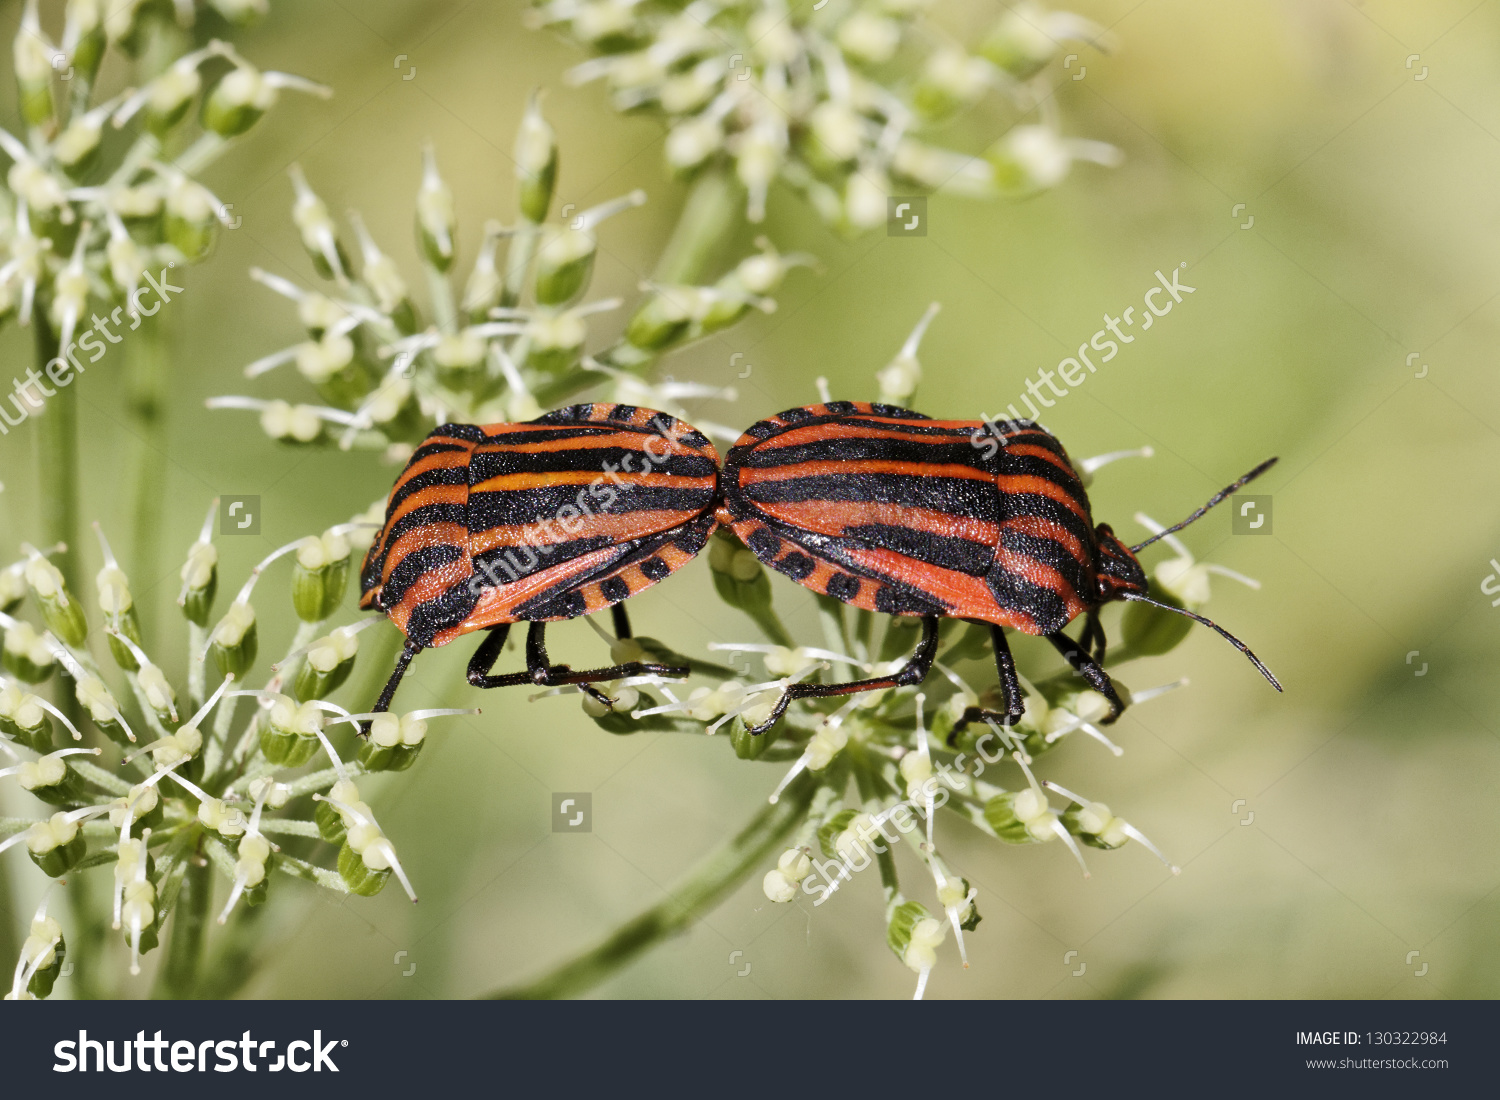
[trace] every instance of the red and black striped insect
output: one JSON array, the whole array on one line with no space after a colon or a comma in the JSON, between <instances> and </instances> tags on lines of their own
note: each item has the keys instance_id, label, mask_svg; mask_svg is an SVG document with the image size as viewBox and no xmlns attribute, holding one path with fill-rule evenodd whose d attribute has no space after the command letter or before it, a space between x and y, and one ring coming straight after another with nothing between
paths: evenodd
<instances>
[{"instance_id":1,"label":"red and black striped insect","mask_svg":"<svg viewBox=\"0 0 1500 1100\"><path fill-rule=\"evenodd\" d=\"M1033 421L938 421L898 407L856 402L833 402L785 411L750 427L729 452L721 480L724 504L719 516L763 563L818 593L866 610L922 618L922 638L908 663L891 676L836 684L791 684L768 719L750 732L769 730L792 700L917 684L926 679L936 655L940 617L953 617L989 625L1005 704L1003 714L971 708L960 725L985 717L1012 724L1025 713L1022 691L1005 635L1006 628L1046 637L1110 707L1109 723L1125 708L1102 664L1106 644L1098 611L1113 599L1148 603L1209 626L1237 647L1279 691L1275 677L1243 643L1201 615L1149 599L1147 578L1135 555L1163 534L1127 547L1106 524L1094 524L1084 485L1059 441ZM1182 528L1273 465L1274 457L1234 482L1166 534ZM1079 615L1086 619L1078 641L1067 638L1062 629Z\"/></svg>"},{"instance_id":2,"label":"red and black striped insect","mask_svg":"<svg viewBox=\"0 0 1500 1100\"><path fill-rule=\"evenodd\" d=\"M545 624L611 608L618 636L631 636L622 601L673 573L700 551L717 525L719 455L704 434L667 414L627 405L582 403L518 424L440 425L417 447L389 496L385 525L366 555L361 572L361 608L383 611L406 635L405 647L373 710L386 711L411 659L424 648L441 646L474 631L488 631L468 665L468 681L478 687L575 684L607 705L609 700L590 684L635 675L687 676L688 669L638 662L580 671L549 663L544 642ZM529 622L525 673L491 675L512 623Z\"/></svg>"}]
</instances>

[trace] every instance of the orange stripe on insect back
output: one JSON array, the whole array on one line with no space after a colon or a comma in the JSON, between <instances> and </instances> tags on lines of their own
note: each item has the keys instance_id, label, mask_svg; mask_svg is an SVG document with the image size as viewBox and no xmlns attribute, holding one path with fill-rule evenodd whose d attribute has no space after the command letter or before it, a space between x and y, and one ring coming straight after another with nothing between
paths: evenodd
<instances>
[{"instance_id":1,"label":"orange stripe on insect back","mask_svg":"<svg viewBox=\"0 0 1500 1100\"><path fill-rule=\"evenodd\" d=\"M605 483L604 473L584 470L580 471L553 471L505 474L490 478L471 486L472 493L512 491L568 485L586 486ZM649 485L654 488L677 488L693 490L713 490L717 478L671 475L654 472L621 472L609 478L608 483L613 484L617 481L626 485Z\"/></svg>"},{"instance_id":2,"label":"orange stripe on insect back","mask_svg":"<svg viewBox=\"0 0 1500 1100\"><path fill-rule=\"evenodd\" d=\"M738 477L741 485L806 477L827 476L847 476L853 474L885 474L990 480L994 474L966 465L917 462L857 460L853 461L811 461L766 468L758 467L741 467Z\"/></svg>"},{"instance_id":3,"label":"orange stripe on insect back","mask_svg":"<svg viewBox=\"0 0 1500 1100\"><path fill-rule=\"evenodd\" d=\"M406 556L415 551L438 545L446 545L458 547L463 555L459 562L451 564L460 570L460 578L468 573L468 556L467 545L469 534L466 527L450 523L432 523L417 527L403 534L386 549L382 572L382 582L388 582L394 570Z\"/></svg>"},{"instance_id":4,"label":"orange stripe on insect back","mask_svg":"<svg viewBox=\"0 0 1500 1100\"><path fill-rule=\"evenodd\" d=\"M666 510L643 510L618 514L594 513L575 522L576 532L569 533L562 522L556 520L540 523L499 526L471 533L469 543L472 553L478 554L493 550L524 545L551 545L588 537L607 536L621 541L646 536L683 524L698 513L688 511Z\"/></svg>"},{"instance_id":5,"label":"orange stripe on insect back","mask_svg":"<svg viewBox=\"0 0 1500 1100\"><path fill-rule=\"evenodd\" d=\"M936 435L914 430L903 431L896 425L915 422L893 422L891 428L874 428L867 423L826 422L799 425L759 442L755 448L762 451L822 442L832 439L891 439L921 444L950 443L957 437ZM920 421L922 428L946 426L951 429L966 428L967 422L944 422ZM974 427L980 426L976 421Z\"/></svg>"},{"instance_id":6,"label":"orange stripe on insect back","mask_svg":"<svg viewBox=\"0 0 1500 1100\"><path fill-rule=\"evenodd\" d=\"M461 444L465 449L453 451L440 451L425 455L409 464L401 473L393 489L393 493L413 478L431 470L464 467L468 465L473 445L462 441L453 441Z\"/></svg>"},{"instance_id":7,"label":"orange stripe on insect back","mask_svg":"<svg viewBox=\"0 0 1500 1100\"><path fill-rule=\"evenodd\" d=\"M874 525L908 528L916 532L948 538L962 538L994 546L999 540L999 529L994 523L951 513L890 503L815 500L802 502L754 502L757 510L797 528L833 536L842 536L851 528Z\"/></svg>"},{"instance_id":8,"label":"orange stripe on insect back","mask_svg":"<svg viewBox=\"0 0 1500 1100\"><path fill-rule=\"evenodd\" d=\"M465 504L468 497L468 488L464 485L447 485L442 484L431 486L414 493L402 500L388 517L386 530L412 511L433 504Z\"/></svg>"},{"instance_id":9,"label":"orange stripe on insect back","mask_svg":"<svg viewBox=\"0 0 1500 1100\"><path fill-rule=\"evenodd\" d=\"M1007 436L1006 454L1011 455L1018 455L1043 459L1047 461L1076 480L1079 476L1066 458L1050 448L1037 444L1030 444L1020 441L1026 436Z\"/></svg>"},{"instance_id":10,"label":"orange stripe on insect back","mask_svg":"<svg viewBox=\"0 0 1500 1100\"><path fill-rule=\"evenodd\" d=\"M427 570L407 588L399 602L388 610L389 617L405 634L410 616L422 605L443 595L455 585L462 584L471 577L468 560L444 563ZM433 645L441 645L445 642L434 640Z\"/></svg>"},{"instance_id":11,"label":"orange stripe on insect back","mask_svg":"<svg viewBox=\"0 0 1500 1100\"><path fill-rule=\"evenodd\" d=\"M1069 620L1085 612L1088 608L1069 582L1054 569L1023 553L1002 549L997 554L995 568L1024 578L1036 586L1047 589L1061 599L1065 607Z\"/></svg>"},{"instance_id":12,"label":"orange stripe on insect back","mask_svg":"<svg viewBox=\"0 0 1500 1100\"><path fill-rule=\"evenodd\" d=\"M501 623L517 621L514 610L537 595L571 579L588 575L605 565L618 551L613 547L607 547L505 584L484 586L476 605L467 618L455 627L438 635L447 640L468 632Z\"/></svg>"},{"instance_id":13,"label":"orange stripe on insect back","mask_svg":"<svg viewBox=\"0 0 1500 1100\"><path fill-rule=\"evenodd\" d=\"M1000 606L983 579L914 560L897 552L883 549L860 549L847 551L848 558L858 565L919 590L947 607L947 615L960 618L974 618L1030 633L1036 633L1034 620L1024 613ZM867 597L868 585L860 592L856 606L876 611L873 598Z\"/></svg>"},{"instance_id":14,"label":"orange stripe on insect back","mask_svg":"<svg viewBox=\"0 0 1500 1100\"><path fill-rule=\"evenodd\" d=\"M1080 565L1087 566L1091 564L1088 551L1074 534L1055 522L1036 515L1019 515L1007 520L1001 524L1001 529L1016 531L1039 538L1049 539L1062 545L1067 551Z\"/></svg>"},{"instance_id":15,"label":"orange stripe on insect back","mask_svg":"<svg viewBox=\"0 0 1500 1100\"><path fill-rule=\"evenodd\" d=\"M476 449L482 453L547 453L579 449L600 449L614 447L639 450L646 436L637 431L599 431L585 426L576 434L571 434L564 437L530 442L491 442L479 445ZM548 426L553 431L564 430L572 426Z\"/></svg>"},{"instance_id":16,"label":"orange stripe on insect back","mask_svg":"<svg viewBox=\"0 0 1500 1100\"><path fill-rule=\"evenodd\" d=\"M1078 500L1064 488L1045 478L1027 475L998 475L995 480L1003 498L1004 494L1031 494L1045 496L1065 506L1088 525L1091 518Z\"/></svg>"}]
</instances>

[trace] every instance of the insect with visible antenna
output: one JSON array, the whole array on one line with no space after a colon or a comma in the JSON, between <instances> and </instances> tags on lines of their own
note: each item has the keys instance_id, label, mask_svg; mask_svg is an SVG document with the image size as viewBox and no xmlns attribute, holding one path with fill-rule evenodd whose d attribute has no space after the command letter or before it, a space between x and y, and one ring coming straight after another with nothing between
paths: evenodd
<instances>
[{"instance_id":1,"label":"insect with visible antenna","mask_svg":"<svg viewBox=\"0 0 1500 1100\"><path fill-rule=\"evenodd\" d=\"M676 418L645 408L603 403L571 406L520 424L440 425L416 449L388 497L386 523L366 554L361 573L361 608L382 611L406 635L404 650L372 711L386 711L412 658L424 648L441 646L471 632L487 632L468 665L467 680L476 687L575 685L606 706L612 701L591 684L632 676L686 677L689 669L637 661L583 671L550 662L544 642L545 624L611 609L617 637L632 637L622 601L672 574L701 550L717 525L719 456L707 437ZM529 622L525 672L492 675L512 623Z\"/></svg>"},{"instance_id":2,"label":"insect with visible antenna","mask_svg":"<svg viewBox=\"0 0 1500 1100\"><path fill-rule=\"evenodd\" d=\"M1106 643L1099 610L1112 600L1143 602L1209 626L1241 651L1279 692L1282 688L1267 667L1238 639L1202 615L1149 598L1147 577L1135 555L1146 546L1187 526L1277 462L1270 458L1217 494L1184 521L1134 546L1126 546L1105 523L1095 526L1083 482L1059 441L1034 421L939 421L890 405L838 401L788 410L751 426L729 451L721 478L723 504L717 515L764 564L817 592L861 609L922 619L922 637L908 663L889 676L832 684L790 683L767 719L748 732L761 733L773 727L791 701L919 684L928 676L936 656L941 617L989 625L1004 703L1002 713L970 707L956 727L981 719L1013 724L1024 714L1023 693L1005 634L1007 628L1046 638L1111 708L1105 724L1116 720L1126 707L1103 667ZM1062 633L1080 615L1085 620L1077 642Z\"/></svg>"}]
</instances>

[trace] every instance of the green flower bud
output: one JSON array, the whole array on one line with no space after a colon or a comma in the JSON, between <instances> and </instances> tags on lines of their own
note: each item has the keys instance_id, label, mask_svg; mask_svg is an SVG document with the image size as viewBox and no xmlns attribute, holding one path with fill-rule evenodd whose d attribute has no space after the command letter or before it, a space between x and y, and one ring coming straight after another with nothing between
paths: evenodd
<instances>
[{"instance_id":1,"label":"green flower bud","mask_svg":"<svg viewBox=\"0 0 1500 1100\"><path fill-rule=\"evenodd\" d=\"M894 907L887 922L887 944L900 961L912 969L930 968L935 963L935 948L943 939L943 927L924 906L914 901L906 901ZM922 964L914 967L913 962Z\"/></svg>"},{"instance_id":2,"label":"green flower bud","mask_svg":"<svg viewBox=\"0 0 1500 1100\"><path fill-rule=\"evenodd\" d=\"M165 816L163 800L156 785L137 784L131 787L127 795L112 801L108 817L111 826L117 830L123 827L128 808L133 830L140 832L146 829L154 829L160 826Z\"/></svg>"},{"instance_id":3,"label":"green flower bud","mask_svg":"<svg viewBox=\"0 0 1500 1100\"><path fill-rule=\"evenodd\" d=\"M304 622L314 623L326 620L338 607L344 598L351 557L351 548L346 538L334 528L319 537L308 537L297 551L292 584L294 610Z\"/></svg>"},{"instance_id":4,"label":"green flower bud","mask_svg":"<svg viewBox=\"0 0 1500 1100\"><path fill-rule=\"evenodd\" d=\"M221 676L231 675L240 680L253 664L258 650L257 626L255 612L248 602L236 600L231 605L214 630L211 638L210 651Z\"/></svg>"},{"instance_id":5,"label":"green flower bud","mask_svg":"<svg viewBox=\"0 0 1500 1100\"><path fill-rule=\"evenodd\" d=\"M64 43L72 43L70 63L74 71L74 79L81 79L87 84L92 83L98 71L107 43L104 19L105 0L69 0L65 12Z\"/></svg>"},{"instance_id":6,"label":"green flower bud","mask_svg":"<svg viewBox=\"0 0 1500 1100\"><path fill-rule=\"evenodd\" d=\"M990 799L985 805L983 813L986 820L1003 841L1017 844L1038 843L1050 838L1054 832L1053 823L1058 819L1050 809L1046 795L1034 788L1028 787L1018 792L1007 792Z\"/></svg>"},{"instance_id":7,"label":"green flower bud","mask_svg":"<svg viewBox=\"0 0 1500 1100\"><path fill-rule=\"evenodd\" d=\"M31 826L27 833L25 842L30 859L49 877L57 878L67 873L85 854L86 842L80 831L79 823L71 820L65 812L59 811L48 820Z\"/></svg>"},{"instance_id":8,"label":"green flower bud","mask_svg":"<svg viewBox=\"0 0 1500 1100\"><path fill-rule=\"evenodd\" d=\"M1115 147L1099 142L1064 138L1048 125L1017 125L984 154L993 169L995 185L1003 195L1014 198L1027 197L1055 187L1068 175L1073 161L1084 160L1111 167L1120 162L1120 153Z\"/></svg>"},{"instance_id":9,"label":"green flower bud","mask_svg":"<svg viewBox=\"0 0 1500 1100\"><path fill-rule=\"evenodd\" d=\"M46 711L38 697L27 692L13 684L0 685L0 731L36 752L44 754L52 751L53 743L51 722Z\"/></svg>"},{"instance_id":10,"label":"green flower bud","mask_svg":"<svg viewBox=\"0 0 1500 1100\"><path fill-rule=\"evenodd\" d=\"M102 136L103 117L90 112L74 118L53 144L53 150L59 164L75 179L81 178L96 162Z\"/></svg>"},{"instance_id":11,"label":"green flower bud","mask_svg":"<svg viewBox=\"0 0 1500 1100\"><path fill-rule=\"evenodd\" d=\"M65 757L81 750L62 750L17 765L17 777L21 787L46 803L60 806L77 803L82 800L84 792L82 780L76 771L67 765Z\"/></svg>"},{"instance_id":12,"label":"green flower bud","mask_svg":"<svg viewBox=\"0 0 1500 1100\"><path fill-rule=\"evenodd\" d=\"M53 119L55 110L53 95L53 58L57 52L41 30L36 3L32 0L25 8L19 31L14 37L13 59L22 117L29 127L42 127Z\"/></svg>"},{"instance_id":13,"label":"green flower bud","mask_svg":"<svg viewBox=\"0 0 1500 1100\"><path fill-rule=\"evenodd\" d=\"M424 170L422 183L417 196L417 235L423 254L429 263L440 272L446 273L453 263L456 222L452 192L439 173L434 150L429 146L424 152Z\"/></svg>"},{"instance_id":14,"label":"green flower bud","mask_svg":"<svg viewBox=\"0 0 1500 1100\"><path fill-rule=\"evenodd\" d=\"M1060 817L1064 826L1084 843L1092 847L1108 850L1119 848L1131 838L1122 830L1125 823L1116 818L1106 804L1094 802L1083 804L1072 802Z\"/></svg>"},{"instance_id":15,"label":"green flower bud","mask_svg":"<svg viewBox=\"0 0 1500 1100\"><path fill-rule=\"evenodd\" d=\"M730 723L730 742L737 758L749 760L760 759L780 738L781 734L789 728L788 723L780 722L770 730L757 735L750 734L748 727L755 725L769 717L769 710L761 714L761 708L749 708ZM774 705L775 699L774 694L765 706Z\"/></svg>"},{"instance_id":16,"label":"green flower bud","mask_svg":"<svg viewBox=\"0 0 1500 1100\"><path fill-rule=\"evenodd\" d=\"M1067 41L1087 41L1102 49L1109 49L1111 37L1099 26L1079 16L1063 12L1049 12L1030 0L1023 0L1007 10L980 46L980 54L1018 80L1030 80L1057 56L1060 43Z\"/></svg>"},{"instance_id":17,"label":"green flower bud","mask_svg":"<svg viewBox=\"0 0 1500 1100\"><path fill-rule=\"evenodd\" d=\"M304 700L325 698L345 682L353 667L358 649L358 633L348 627L341 627L310 644L298 673L295 688L297 697Z\"/></svg>"},{"instance_id":18,"label":"green flower bud","mask_svg":"<svg viewBox=\"0 0 1500 1100\"><path fill-rule=\"evenodd\" d=\"M393 714L379 714L372 722L368 738L360 747L358 759L370 771L404 771L414 764L425 742L427 722L412 715L399 717Z\"/></svg>"},{"instance_id":19,"label":"green flower bud","mask_svg":"<svg viewBox=\"0 0 1500 1100\"><path fill-rule=\"evenodd\" d=\"M565 227L547 226L537 256L535 291L537 303L544 305L565 305L583 293L590 281L598 243L592 233Z\"/></svg>"},{"instance_id":20,"label":"green flower bud","mask_svg":"<svg viewBox=\"0 0 1500 1100\"><path fill-rule=\"evenodd\" d=\"M31 624L19 620L5 633L3 647L0 651L0 662L10 674L27 683L36 684L45 681L52 673L56 666L56 658L51 648Z\"/></svg>"},{"instance_id":21,"label":"green flower bud","mask_svg":"<svg viewBox=\"0 0 1500 1100\"><path fill-rule=\"evenodd\" d=\"M190 548L187 559L180 571L182 587L178 600L186 619L202 628L207 626L210 612L216 595L218 553L216 547L210 542L201 539Z\"/></svg>"},{"instance_id":22,"label":"green flower bud","mask_svg":"<svg viewBox=\"0 0 1500 1100\"><path fill-rule=\"evenodd\" d=\"M770 581L758 559L732 535L721 529L715 535L710 545L709 564L716 591L726 603L755 617L764 615L770 611L772 597Z\"/></svg>"},{"instance_id":23,"label":"green flower bud","mask_svg":"<svg viewBox=\"0 0 1500 1100\"><path fill-rule=\"evenodd\" d=\"M339 874L352 893L362 896L372 896L379 893L384 887L391 874L390 868L378 870L369 868L359 854L345 842L341 847L338 855L337 866Z\"/></svg>"},{"instance_id":24,"label":"green flower bud","mask_svg":"<svg viewBox=\"0 0 1500 1100\"><path fill-rule=\"evenodd\" d=\"M484 364L488 345L484 337L478 334L470 327L455 334L442 334L432 352L433 360L441 371L457 373L478 371Z\"/></svg>"},{"instance_id":25,"label":"green flower bud","mask_svg":"<svg viewBox=\"0 0 1500 1100\"><path fill-rule=\"evenodd\" d=\"M598 246L593 230L599 223L616 213L642 204L645 200L645 192L635 191L628 195L593 208L577 216L566 226L546 226L536 259L535 298L539 305L564 305L581 295L589 283Z\"/></svg>"},{"instance_id":26,"label":"green flower bud","mask_svg":"<svg viewBox=\"0 0 1500 1100\"><path fill-rule=\"evenodd\" d=\"M218 205L213 195L201 186L182 176L170 186L165 198L163 229L166 240L190 262L200 260L208 254L216 239L218 227Z\"/></svg>"},{"instance_id":27,"label":"green flower bud","mask_svg":"<svg viewBox=\"0 0 1500 1100\"><path fill-rule=\"evenodd\" d=\"M160 139L186 117L193 100L202 88L202 79L198 71L198 65L203 59L203 54L190 54L179 59L145 88L144 120L147 129Z\"/></svg>"},{"instance_id":28,"label":"green flower bud","mask_svg":"<svg viewBox=\"0 0 1500 1100\"><path fill-rule=\"evenodd\" d=\"M930 56L913 90L913 105L929 119L944 119L977 102L994 83L994 69L986 59L969 56L962 48L952 47L937 50Z\"/></svg>"},{"instance_id":29,"label":"green flower bud","mask_svg":"<svg viewBox=\"0 0 1500 1100\"><path fill-rule=\"evenodd\" d=\"M896 20L867 9L857 9L840 23L835 37L838 44L849 57L873 65L883 64L893 57L901 41L901 26Z\"/></svg>"},{"instance_id":30,"label":"green flower bud","mask_svg":"<svg viewBox=\"0 0 1500 1100\"><path fill-rule=\"evenodd\" d=\"M53 564L39 554L35 554L26 562L25 575L29 587L40 608L48 629L67 645L77 647L84 644L88 630L82 606L67 590L62 574Z\"/></svg>"},{"instance_id":31,"label":"green flower bud","mask_svg":"<svg viewBox=\"0 0 1500 1100\"><path fill-rule=\"evenodd\" d=\"M269 0L209 0L210 5L228 21L238 26L247 26L268 13L269 9Z\"/></svg>"},{"instance_id":32,"label":"green flower bud","mask_svg":"<svg viewBox=\"0 0 1500 1100\"><path fill-rule=\"evenodd\" d=\"M20 953L22 966L33 973L26 990L37 999L44 999L51 994L66 954L66 947L60 924L40 911L30 924L28 937L24 942Z\"/></svg>"},{"instance_id":33,"label":"green flower bud","mask_svg":"<svg viewBox=\"0 0 1500 1100\"><path fill-rule=\"evenodd\" d=\"M317 735L322 728L323 719L321 709L312 702L299 705L290 697L279 695L271 707L267 723L260 731L260 746L268 761L280 767L296 767L306 763L318 751L320 744Z\"/></svg>"},{"instance_id":34,"label":"green flower bud","mask_svg":"<svg viewBox=\"0 0 1500 1100\"><path fill-rule=\"evenodd\" d=\"M540 311L527 322L525 337L526 356L524 365L538 371L559 374L577 365L581 357L588 332L584 319L585 310L559 310L555 311Z\"/></svg>"},{"instance_id":35,"label":"green flower bud","mask_svg":"<svg viewBox=\"0 0 1500 1100\"><path fill-rule=\"evenodd\" d=\"M227 138L236 137L250 129L277 101L276 89L261 73L249 66L241 66L228 71L204 100L201 118L205 128Z\"/></svg>"},{"instance_id":36,"label":"green flower bud","mask_svg":"<svg viewBox=\"0 0 1500 1100\"><path fill-rule=\"evenodd\" d=\"M838 838L846 832L861 812L856 809L844 809L833 815L820 826L817 833L819 847L828 859L842 859L843 857L837 846Z\"/></svg>"},{"instance_id":37,"label":"green flower bud","mask_svg":"<svg viewBox=\"0 0 1500 1100\"><path fill-rule=\"evenodd\" d=\"M18 563L8 568L0 571L0 613L13 613L28 591L24 573L24 563Z\"/></svg>"},{"instance_id":38,"label":"green flower bud","mask_svg":"<svg viewBox=\"0 0 1500 1100\"><path fill-rule=\"evenodd\" d=\"M336 228L323 201L310 187L300 166L294 163L288 171L296 194L292 212L293 220L299 231L304 248L313 262L316 271L323 279L335 278L335 267L340 275L350 270L347 254L337 236Z\"/></svg>"},{"instance_id":39,"label":"green flower bud","mask_svg":"<svg viewBox=\"0 0 1500 1100\"><path fill-rule=\"evenodd\" d=\"M103 681L91 674L86 674L77 680L75 687L75 698L87 711L91 719L99 729L118 744L125 745L133 743L134 739L124 722L118 704Z\"/></svg>"},{"instance_id":40,"label":"green flower bud","mask_svg":"<svg viewBox=\"0 0 1500 1100\"><path fill-rule=\"evenodd\" d=\"M704 289L691 286L666 286L657 288L642 304L627 324L624 335L629 343L645 351L660 352L681 341L687 334L695 317L704 305Z\"/></svg>"},{"instance_id":41,"label":"green flower bud","mask_svg":"<svg viewBox=\"0 0 1500 1100\"><path fill-rule=\"evenodd\" d=\"M539 103L540 95L534 92L530 98L516 137L513 154L519 194L519 206L522 217L537 225L545 221L554 191L558 164L558 150L554 131L542 116Z\"/></svg>"}]
</instances>

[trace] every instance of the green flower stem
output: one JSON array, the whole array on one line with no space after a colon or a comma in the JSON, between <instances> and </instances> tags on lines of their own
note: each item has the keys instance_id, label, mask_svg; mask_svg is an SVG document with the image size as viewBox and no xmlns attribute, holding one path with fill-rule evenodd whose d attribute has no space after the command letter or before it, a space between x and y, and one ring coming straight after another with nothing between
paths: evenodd
<instances>
[{"instance_id":1,"label":"green flower stem","mask_svg":"<svg viewBox=\"0 0 1500 1100\"><path fill-rule=\"evenodd\" d=\"M766 805L729 841L699 864L672 892L667 899L619 927L595 947L574 958L534 982L488 994L491 999L548 999L575 996L586 992L666 938L687 928L732 890L756 868L802 822L821 783L818 776L804 773L784 791L778 803Z\"/></svg>"},{"instance_id":2,"label":"green flower stem","mask_svg":"<svg viewBox=\"0 0 1500 1100\"><path fill-rule=\"evenodd\" d=\"M207 861L200 863L189 855L172 918L172 927L153 995L160 998L190 998L196 990L209 911L213 894L212 868Z\"/></svg>"},{"instance_id":3,"label":"green flower stem","mask_svg":"<svg viewBox=\"0 0 1500 1100\"><path fill-rule=\"evenodd\" d=\"M133 505L134 527L129 566L130 574L150 584L160 575L159 565L167 467L165 401L166 365L161 322L153 319L144 324L129 343L126 370L126 404L139 438ZM147 599L135 607L143 638L155 636L157 600Z\"/></svg>"},{"instance_id":4,"label":"green flower stem","mask_svg":"<svg viewBox=\"0 0 1500 1100\"><path fill-rule=\"evenodd\" d=\"M693 284L702 279L712 260L721 255L744 221L745 199L743 190L733 175L723 168L716 168L701 175L694 184L671 237L658 263L654 276L655 281L664 284Z\"/></svg>"},{"instance_id":5,"label":"green flower stem","mask_svg":"<svg viewBox=\"0 0 1500 1100\"><path fill-rule=\"evenodd\" d=\"M9 861L0 862L0 958L8 962L17 957L21 944L18 930L22 927L29 927L29 914L23 913L17 906L12 888ZM6 823L0 823L0 835L6 835L30 827L31 822L18 822L19 829L4 829Z\"/></svg>"},{"instance_id":6,"label":"green flower stem","mask_svg":"<svg viewBox=\"0 0 1500 1100\"><path fill-rule=\"evenodd\" d=\"M63 574L71 592L80 593L78 533L79 487L77 429L78 410L77 391L74 386L57 387L40 414L38 467L44 533L47 543L64 542L67 548L52 559ZM45 315L45 307L39 301L32 322L35 332L35 366L44 377L47 364L59 355L58 337Z\"/></svg>"},{"instance_id":7,"label":"green flower stem","mask_svg":"<svg viewBox=\"0 0 1500 1100\"><path fill-rule=\"evenodd\" d=\"M519 304L533 256L540 236L540 226L523 218L510 242L506 258L506 266L500 305L505 308L514 308Z\"/></svg>"}]
</instances>

